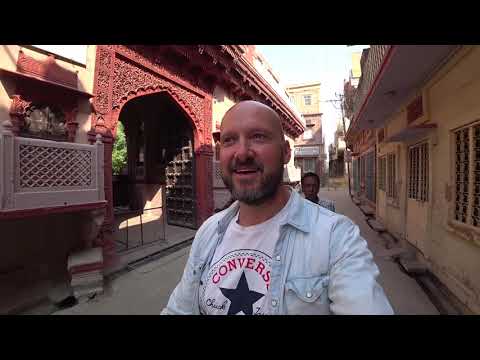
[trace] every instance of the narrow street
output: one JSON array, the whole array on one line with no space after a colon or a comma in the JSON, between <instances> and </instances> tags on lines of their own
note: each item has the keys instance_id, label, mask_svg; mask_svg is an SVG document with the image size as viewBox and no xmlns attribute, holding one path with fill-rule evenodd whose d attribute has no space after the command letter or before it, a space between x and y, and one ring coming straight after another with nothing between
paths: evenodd
<instances>
[{"instance_id":1,"label":"narrow street","mask_svg":"<svg viewBox=\"0 0 480 360\"><path fill-rule=\"evenodd\" d=\"M359 226L361 234L366 240L374 256L374 259L380 271L379 282L383 288L396 314L403 315L438 315L439 312L422 289L414 279L400 269L399 265L388 256L381 254L386 253L385 240L366 223L364 214L360 210L351 200L348 194L348 189L329 190L325 189L321 189L318 197L329 199L335 201L336 211L350 218Z\"/></svg>"},{"instance_id":2,"label":"narrow street","mask_svg":"<svg viewBox=\"0 0 480 360\"><path fill-rule=\"evenodd\" d=\"M181 277L188 255L190 247L188 246L162 257L113 276L107 282L105 293L71 308L54 313L56 314L83 314L158 314L167 303L169 295ZM377 233L368 226L361 211L351 202L346 189L330 190L320 190L320 197L335 201L337 211L351 218L360 228L361 234L367 241L380 271L379 281L389 299L396 314L411 315L419 314L430 315L438 314L437 310L428 297L414 279L403 272L397 264L391 258L381 253L386 251L385 242Z\"/></svg>"}]
</instances>

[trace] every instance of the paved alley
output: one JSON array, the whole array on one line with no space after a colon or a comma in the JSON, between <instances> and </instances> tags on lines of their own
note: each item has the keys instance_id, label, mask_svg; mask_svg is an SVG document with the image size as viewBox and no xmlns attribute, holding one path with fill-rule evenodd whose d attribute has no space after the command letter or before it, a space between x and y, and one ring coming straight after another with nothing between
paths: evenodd
<instances>
[{"instance_id":1,"label":"paved alley","mask_svg":"<svg viewBox=\"0 0 480 360\"><path fill-rule=\"evenodd\" d=\"M335 201L336 211L347 216L351 219L359 226L361 234L366 240L374 256L375 261L380 270L379 282L382 286L396 314L409 315L438 315L439 313L428 297L415 280L401 270L397 263L387 256L382 256L382 252L385 252L385 240L380 237L377 232L370 228L366 222L364 214L359 209L351 200L348 194L348 189L343 189L332 190L322 189L319 194L320 198L325 198Z\"/></svg>"},{"instance_id":2,"label":"paved alley","mask_svg":"<svg viewBox=\"0 0 480 360\"><path fill-rule=\"evenodd\" d=\"M167 302L171 292L180 279L191 247L188 246L155 260L116 275L107 282L105 293L85 302L68 309L56 312L58 314L159 314ZM389 299L396 314L412 315L417 314L438 314L438 311L421 288L413 278L404 273L396 263L388 257L381 255L385 250L384 240L373 230L368 226L362 213L351 201L345 188L337 190L321 190L320 196L335 201L337 211L351 218L360 228L361 234L367 241L380 271L379 281Z\"/></svg>"}]
</instances>

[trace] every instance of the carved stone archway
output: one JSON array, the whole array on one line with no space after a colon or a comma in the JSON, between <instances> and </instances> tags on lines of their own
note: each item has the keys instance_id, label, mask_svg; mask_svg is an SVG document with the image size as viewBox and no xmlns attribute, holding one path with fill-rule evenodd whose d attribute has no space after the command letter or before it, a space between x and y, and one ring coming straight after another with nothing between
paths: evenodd
<instances>
[{"instance_id":1,"label":"carved stone archway","mask_svg":"<svg viewBox=\"0 0 480 360\"><path fill-rule=\"evenodd\" d=\"M167 92L183 110L192 123L194 131L197 201L197 224L199 225L213 213L212 162L213 153L212 146L212 94L184 79L181 75L181 69L174 71L162 65L156 57L152 47L145 47L145 51L135 51L125 46L108 46L98 45L97 50L94 83L94 92L92 126L89 135L92 143L96 134L101 134L105 147L105 197L108 202L107 213L104 225L104 241L101 245L110 253L107 249L113 247L112 235L113 219L112 166L112 151L117 125L122 107L130 100L137 97L162 92Z\"/></svg>"}]
</instances>

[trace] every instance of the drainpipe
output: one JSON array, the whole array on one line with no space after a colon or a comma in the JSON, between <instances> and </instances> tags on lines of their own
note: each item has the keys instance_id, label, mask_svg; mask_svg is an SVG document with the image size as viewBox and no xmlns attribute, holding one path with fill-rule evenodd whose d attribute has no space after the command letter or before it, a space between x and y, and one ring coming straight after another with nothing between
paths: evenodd
<instances>
[{"instance_id":1,"label":"drainpipe","mask_svg":"<svg viewBox=\"0 0 480 360\"><path fill-rule=\"evenodd\" d=\"M341 111L343 126L344 131L345 151L345 153L348 149L346 145L346 129L347 131L345 124L344 111L343 104L343 100L342 98L341 105ZM350 172L350 162L347 162L347 167L348 185L349 195L352 199L351 187ZM345 160L345 155L347 154L344 154L344 158Z\"/></svg>"}]
</instances>

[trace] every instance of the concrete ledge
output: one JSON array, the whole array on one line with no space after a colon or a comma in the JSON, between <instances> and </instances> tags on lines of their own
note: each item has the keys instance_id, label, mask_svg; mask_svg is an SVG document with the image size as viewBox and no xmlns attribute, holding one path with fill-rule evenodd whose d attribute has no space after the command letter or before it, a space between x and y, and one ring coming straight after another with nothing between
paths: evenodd
<instances>
[{"instance_id":1,"label":"concrete ledge","mask_svg":"<svg viewBox=\"0 0 480 360\"><path fill-rule=\"evenodd\" d=\"M386 230L386 229L383 224L374 219L367 219L368 224L372 227L372 229L378 232L385 232Z\"/></svg>"},{"instance_id":2,"label":"concrete ledge","mask_svg":"<svg viewBox=\"0 0 480 360\"><path fill-rule=\"evenodd\" d=\"M406 259L400 259L400 264L405 271L410 274L425 274L427 271L427 267L423 264L416 260Z\"/></svg>"},{"instance_id":3,"label":"concrete ledge","mask_svg":"<svg viewBox=\"0 0 480 360\"><path fill-rule=\"evenodd\" d=\"M377 252L376 256L381 257L399 258L403 255L407 253L407 250L403 248L395 247L397 248L393 248Z\"/></svg>"},{"instance_id":4,"label":"concrete ledge","mask_svg":"<svg viewBox=\"0 0 480 360\"><path fill-rule=\"evenodd\" d=\"M373 216L375 215L375 211L373 209L366 205L364 205L359 207L363 214L365 214L367 216Z\"/></svg>"}]
</instances>

